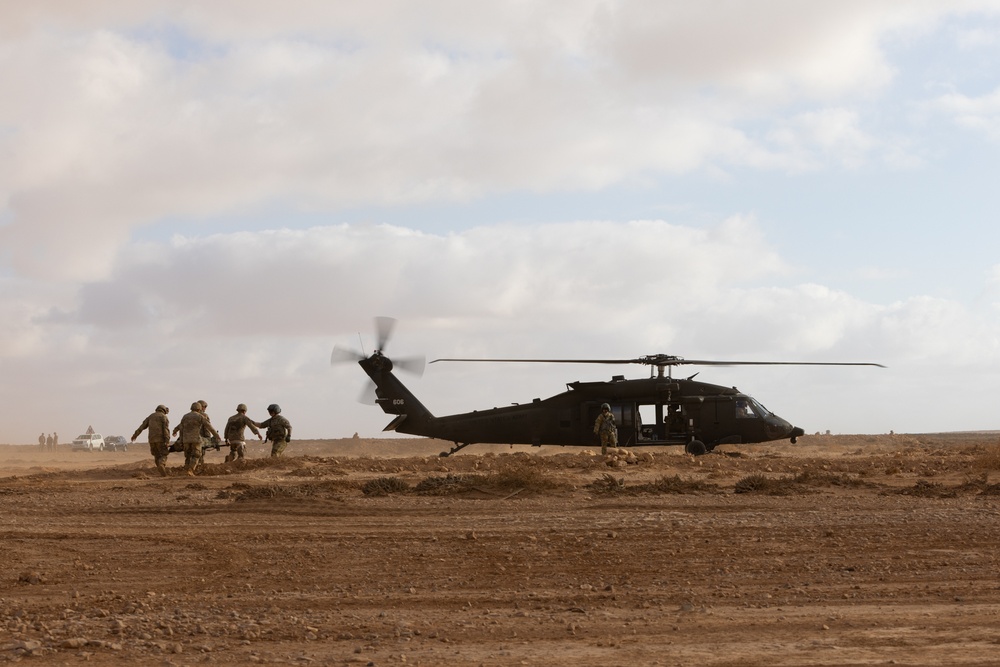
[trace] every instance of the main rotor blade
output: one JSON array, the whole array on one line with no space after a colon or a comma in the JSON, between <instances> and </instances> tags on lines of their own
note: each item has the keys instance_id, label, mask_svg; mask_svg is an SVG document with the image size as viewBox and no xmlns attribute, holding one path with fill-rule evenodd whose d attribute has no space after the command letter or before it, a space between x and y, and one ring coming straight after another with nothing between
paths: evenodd
<instances>
[{"instance_id":1,"label":"main rotor blade","mask_svg":"<svg viewBox=\"0 0 1000 667\"><path fill-rule=\"evenodd\" d=\"M377 350L384 352L390 338L397 322L395 318L380 316L375 318L375 323L377 335Z\"/></svg>"},{"instance_id":2,"label":"main rotor blade","mask_svg":"<svg viewBox=\"0 0 1000 667\"><path fill-rule=\"evenodd\" d=\"M704 365L729 366L776 365L815 366L869 366L883 368L887 368L885 365L871 362L826 362L778 361L734 361L694 360L679 360L675 365Z\"/></svg>"},{"instance_id":3,"label":"main rotor blade","mask_svg":"<svg viewBox=\"0 0 1000 667\"><path fill-rule=\"evenodd\" d=\"M430 361L429 363L446 362L485 362L508 363L556 363L579 364L615 364L644 363L639 359L608 359L604 360L596 359L511 359L489 358L441 358Z\"/></svg>"},{"instance_id":4,"label":"main rotor blade","mask_svg":"<svg viewBox=\"0 0 1000 667\"><path fill-rule=\"evenodd\" d=\"M508 363L553 363L576 364L638 364L658 366L691 365L722 366L755 365L789 365L812 366L872 366L886 368L882 364L867 362L830 362L764 361L708 360L690 360L668 355L653 355L645 357L628 359L512 359L458 358L444 358L432 360L428 363L445 362L485 362Z\"/></svg>"}]
</instances>

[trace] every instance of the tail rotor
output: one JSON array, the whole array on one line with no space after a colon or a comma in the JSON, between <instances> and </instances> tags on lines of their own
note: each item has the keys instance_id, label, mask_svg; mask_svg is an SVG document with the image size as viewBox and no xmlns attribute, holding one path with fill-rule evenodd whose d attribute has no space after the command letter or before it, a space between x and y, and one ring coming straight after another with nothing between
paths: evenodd
<instances>
[{"instance_id":1,"label":"tail rotor","mask_svg":"<svg viewBox=\"0 0 1000 667\"><path fill-rule=\"evenodd\" d=\"M391 359L384 354L386 348L398 321L395 318L380 316L375 318L376 348L370 356L352 349L339 346L335 346L332 351L330 361L332 366L349 362L358 363L368 359L377 360L379 364L389 370L396 368L420 377L423 373L426 365L426 359L423 355ZM372 405L376 404L377 396L375 383L370 379L357 399L360 403Z\"/></svg>"}]
</instances>

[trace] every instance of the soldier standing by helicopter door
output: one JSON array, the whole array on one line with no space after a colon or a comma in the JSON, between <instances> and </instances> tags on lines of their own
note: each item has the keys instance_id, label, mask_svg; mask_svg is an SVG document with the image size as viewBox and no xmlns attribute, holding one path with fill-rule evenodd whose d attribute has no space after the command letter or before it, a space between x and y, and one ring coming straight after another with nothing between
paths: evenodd
<instances>
[{"instance_id":1,"label":"soldier standing by helicopter door","mask_svg":"<svg viewBox=\"0 0 1000 667\"><path fill-rule=\"evenodd\" d=\"M594 433L599 436L602 450L602 455L606 455L608 446L615 448L618 446L618 438L616 421L608 403L603 403L601 407L601 414L597 417L594 427Z\"/></svg>"}]
</instances>

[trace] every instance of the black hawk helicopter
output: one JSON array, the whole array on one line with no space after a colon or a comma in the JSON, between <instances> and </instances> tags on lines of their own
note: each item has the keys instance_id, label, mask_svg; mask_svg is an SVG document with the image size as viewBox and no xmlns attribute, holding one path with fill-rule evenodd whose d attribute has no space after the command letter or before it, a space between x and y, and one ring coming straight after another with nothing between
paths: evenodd
<instances>
[{"instance_id":1,"label":"black hawk helicopter","mask_svg":"<svg viewBox=\"0 0 1000 667\"><path fill-rule=\"evenodd\" d=\"M650 378L628 379L618 374L609 381L569 382L566 391L546 399L534 398L533 402L439 417L434 416L393 373L394 367L421 373L425 364L422 358L390 360L383 352L396 322L391 318L376 318L379 345L370 356L335 346L330 363L356 361L371 379L375 402L386 413L395 416L383 430L451 441L456 445L440 456L448 456L471 444L509 444L577 446L594 446L593 425L603 403L608 403L617 423L619 447L678 445L690 454L701 455L723 444L759 443L789 438L792 444L805 431L774 414L754 398L736 389L693 380L694 375L687 378L672 378L672 367L684 365L713 366L759 365L852 366L885 366L866 362L783 362L695 360L660 353L631 359L513 359L443 358L431 362L604 364L608 365L639 364L651 367Z\"/></svg>"}]
</instances>

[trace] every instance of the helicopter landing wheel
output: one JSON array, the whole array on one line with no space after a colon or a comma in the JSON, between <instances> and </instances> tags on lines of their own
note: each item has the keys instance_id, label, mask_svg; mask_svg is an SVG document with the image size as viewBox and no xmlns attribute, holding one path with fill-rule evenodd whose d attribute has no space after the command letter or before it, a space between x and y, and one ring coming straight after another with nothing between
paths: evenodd
<instances>
[{"instance_id":1,"label":"helicopter landing wheel","mask_svg":"<svg viewBox=\"0 0 1000 667\"><path fill-rule=\"evenodd\" d=\"M699 440L692 440L685 445L685 452L694 456L699 456L704 455L707 451L705 444Z\"/></svg>"}]
</instances>

